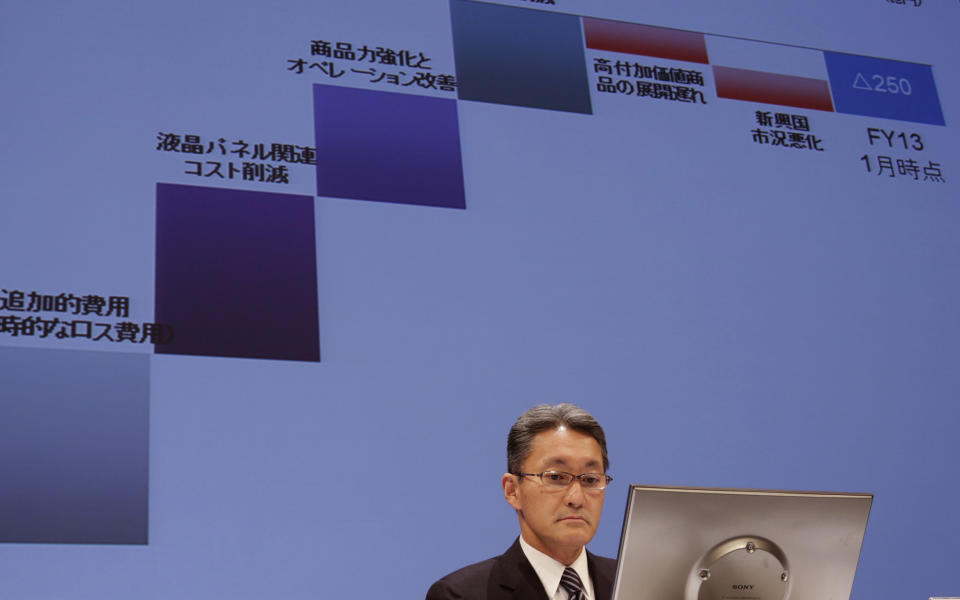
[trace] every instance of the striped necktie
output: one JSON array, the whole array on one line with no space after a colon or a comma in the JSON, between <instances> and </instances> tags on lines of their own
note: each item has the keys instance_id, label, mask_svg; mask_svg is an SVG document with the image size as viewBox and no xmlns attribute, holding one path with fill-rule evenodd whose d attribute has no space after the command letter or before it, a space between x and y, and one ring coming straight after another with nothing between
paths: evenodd
<instances>
[{"instance_id":1,"label":"striped necktie","mask_svg":"<svg viewBox=\"0 0 960 600\"><path fill-rule=\"evenodd\" d=\"M584 600L585 597L581 580L575 570L569 567L567 567L564 571L561 578L560 585L569 593L569 600Z\"/></svg>"}]
</instances>

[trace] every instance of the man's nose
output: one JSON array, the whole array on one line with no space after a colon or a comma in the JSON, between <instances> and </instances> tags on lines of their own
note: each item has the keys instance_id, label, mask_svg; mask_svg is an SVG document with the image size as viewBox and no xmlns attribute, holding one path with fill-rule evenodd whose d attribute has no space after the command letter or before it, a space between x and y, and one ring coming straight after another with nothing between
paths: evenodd
<instances>
[{"instance_id":1,"label":"man's nose","mask_svg":"<svg viewBox=\"0 0 960 600\"><path fill-rule=\"evenodd\" d=\"M575 479L570 485L566 491L565 499L568 506L573 507L583 506L585 494L579 479Z\"/></svg>"}]
</instances>

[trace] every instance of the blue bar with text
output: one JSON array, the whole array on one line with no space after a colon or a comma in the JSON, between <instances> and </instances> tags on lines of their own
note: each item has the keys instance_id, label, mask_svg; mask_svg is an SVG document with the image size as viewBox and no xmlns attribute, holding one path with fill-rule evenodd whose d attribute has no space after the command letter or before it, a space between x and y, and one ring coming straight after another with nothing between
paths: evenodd
<instances>
[{"instance_id":1,"label":"blue bar with text","mask_svg":"<svg viewBox=\"0 0 960 600\"><path fill-rule=\"evenodd\" d=\"M836 112L945 126L943 114L939 101L931 66L922 64L831 52L824 52Z\"/></svg>"}]
</instances>

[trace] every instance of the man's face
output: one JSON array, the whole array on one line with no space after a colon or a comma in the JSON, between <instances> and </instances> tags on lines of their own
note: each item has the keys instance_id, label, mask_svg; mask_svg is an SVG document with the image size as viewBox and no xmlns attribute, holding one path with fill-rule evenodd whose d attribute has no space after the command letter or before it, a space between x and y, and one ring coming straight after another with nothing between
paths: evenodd
<instances>
[{"instance_id":1,"label":"man's face","mask_svg":"<svg viewBox=\"0 0 960 600\"><path fill-rule=\"evenodd\" d=\"M600 518L605 494L603 490L593 491L584 490L577 479L567 488L557 490L544 486L538 477L518 477L506 473L501 479L506 499L518 512L523 538L532 546L565 564L570 564L579 554L582 547L593 538ZM601 448L592 436L564 427L539 433L534 438L532 451L523 464L523 473L539 473L546 470L557 470L575 474L604 472Z\"/></svg>"}]
</instances>

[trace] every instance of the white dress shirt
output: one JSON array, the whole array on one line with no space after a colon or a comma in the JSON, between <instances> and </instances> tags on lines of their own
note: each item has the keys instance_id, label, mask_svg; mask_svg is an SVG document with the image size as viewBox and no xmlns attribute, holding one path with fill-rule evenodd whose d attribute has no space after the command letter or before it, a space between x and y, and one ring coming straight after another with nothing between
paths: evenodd
<instances>
[{"instance_id":1,"label":"white dress shirt","mask_svg":"<svg viewBox=\"0 0 960 600\"><path fill-rule=\"evenodd\" d=\"M560 586L561 577L567 566L534 548L524 540L521 534L520 539L521 548L543 585L547 595L552 600L569 600L568 592ZM592 581L589 575L586 551L582 548L578 558L569 566L575 570L581 579L586 599L591 600L595 599Z\"/></svg>"}]
</instances>

